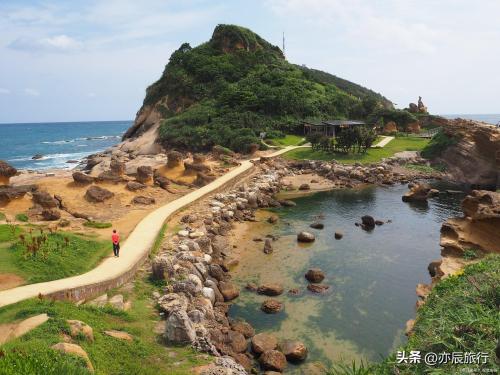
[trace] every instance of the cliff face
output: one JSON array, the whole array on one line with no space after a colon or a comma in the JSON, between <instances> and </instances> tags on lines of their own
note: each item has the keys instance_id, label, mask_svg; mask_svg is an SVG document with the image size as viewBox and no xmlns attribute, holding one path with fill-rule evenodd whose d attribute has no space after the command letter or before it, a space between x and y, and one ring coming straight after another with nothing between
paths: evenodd
<instances>
[{"instance_id":1,"label":"cliff face","mask_svg":"<svg viewBox=\"0 0 500 375\"><path fill-rule=\"evenodd\" d=\"M500 185L500 129L478 122L459 119L449 121L444 121L442 124L444 132L457 140L456 144L449 147L442 153L438 160L446 165L448 171L455 180L477 187L495 190Z\"/></svg>"},{"instance_id":2,"label":"cliff face","mask_svg":"<svg viewBox=\"0 0 500 375\"><path fill-rule=\"evenodd\" d=\"M328 117L361 118L365 116L364 99L385 106L392 106L390 102L381 95L363 87L323 72L310 70L288 63L281 50L248 29L233 25L217 25L209 41L193 48L187 43L182 44L171 56L160 79L148 87L143 104L136 116L134 124L124 135L123 140L138 138L155 130L157 143L169 148L184 148L201 151L209 149L216 144L239 151L248 144L257 143L259 132L277 130L288 131L290 124L297 124L299 119Z\"/></svg>"}]
</instances>

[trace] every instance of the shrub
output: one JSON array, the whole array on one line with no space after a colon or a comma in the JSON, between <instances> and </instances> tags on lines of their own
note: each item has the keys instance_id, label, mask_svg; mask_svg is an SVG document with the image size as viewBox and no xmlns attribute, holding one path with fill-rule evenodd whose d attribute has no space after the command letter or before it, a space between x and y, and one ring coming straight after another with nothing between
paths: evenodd
<instances>
[{"instance_id":1,"label":"shrub","mask_svg":"<svg viewBox=\"0 0 500 375\"><path fill-rule=\"evenodd\" d=\"M6 215L2 212L0 212L0 220L6 220Z\"/></svg>"},{"instance_id":2,"label":"shrub","mask_svg":"<svg viewBox=\"0 0 500 375\"><path fill-rule=\"evenodd\" d=\"M428 144L421 152L422 157L427 159L431 159L439 157L447 148L456 144L460 139L456 136L452 136L446 133L441 129L430 141Z\"/></svg>"},{"instance_id":3,"label":"shrub","mask_svg":"<svg viewBox=\"0 0 500 375\"><path fill-rule=\"evenodd\" d=\"M86 228L87 227L98 229L103 229L112 227L112 224L107 222L100 222L92 221L88 221L83 224Z\"/></svg>"},{"instance_id":4,"label":"shrub","mask_svg":"<svg viewBox=\"0 0 500 375\"><path fill-rule=\"evenodd\" d=\"M24 213L19 213L18 215L17 213L15 217L17 221L26 222L30 221L29 220L28 216Z\"/></svg>"}]
</instances>

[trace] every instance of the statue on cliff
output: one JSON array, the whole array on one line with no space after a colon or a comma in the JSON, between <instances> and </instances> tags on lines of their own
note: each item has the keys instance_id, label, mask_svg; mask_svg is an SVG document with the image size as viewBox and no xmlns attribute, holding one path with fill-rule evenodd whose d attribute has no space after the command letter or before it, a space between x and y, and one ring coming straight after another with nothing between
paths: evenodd
<instances>
[{"instance_id":1,"label":"statue on cliff","mask_svg":"<svg viewBox=\"0 0 500 375\"><path fill-rule=\"evenodd\" d=\"M423 102L421 96L419 96L418 103L419 104L411 103L409 105L408 111L411 113L428 113L427 108Z\"/></svg>"}]
</instances>

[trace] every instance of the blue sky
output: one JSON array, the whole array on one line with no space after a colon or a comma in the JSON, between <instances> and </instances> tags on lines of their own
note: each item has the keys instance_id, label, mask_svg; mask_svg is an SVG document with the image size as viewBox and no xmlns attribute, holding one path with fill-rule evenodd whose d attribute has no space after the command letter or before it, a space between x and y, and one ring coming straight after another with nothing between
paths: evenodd
<instances>
[{"instance_id":1,"label":"blue sky","mask_svg":"<svg viewBox=\"0 0 500 375\"><path fill-rule=\"evenodd\" d=\"M330 72L380 92L402 108L421 95L432 113L500 113L500 107L500 30L497 17L500 13L500 1L430 0L277 0L243 1L191 0L182 1L158 0L75 0L69 1L1 0L0 8L0 122L76 121L133 119L142 102L146 87L160 77L171 53L184 42L196 45L209 39L214 27L220 23L234 23L250 28L272 43L280 45L283 30L286 36L286 53L289 61Z\"/></svg>"}]
</instances>

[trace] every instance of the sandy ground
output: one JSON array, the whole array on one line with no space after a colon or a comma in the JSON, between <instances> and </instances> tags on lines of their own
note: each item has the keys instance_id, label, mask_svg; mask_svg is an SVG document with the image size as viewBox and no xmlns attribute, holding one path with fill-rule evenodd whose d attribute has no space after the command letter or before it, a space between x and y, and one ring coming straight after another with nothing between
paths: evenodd
<instances>
[{"instance_id":1,"label":"sandy ground","mask_svg":"<svg viewBox=\"0 0 500 375\"><path fill-rule=\"evenodd\" d=\"M5 290L13 288L24 284L24 279L18 275L12 274L6 273L8 274L0 274L0 290Z\"/></svg>"}]
</instances>

